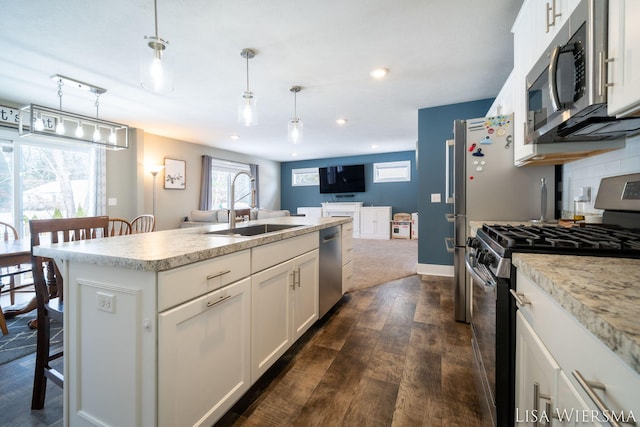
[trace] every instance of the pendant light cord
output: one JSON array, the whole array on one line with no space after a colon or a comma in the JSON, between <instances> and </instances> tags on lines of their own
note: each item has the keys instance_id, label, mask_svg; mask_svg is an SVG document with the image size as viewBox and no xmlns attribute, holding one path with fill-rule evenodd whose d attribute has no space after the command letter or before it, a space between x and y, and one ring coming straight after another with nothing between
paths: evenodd
<instances>
[{"instance_id":1,"label":"pendant light cord","mask_svg":"<svg viewBox=\"0 0 640 427\"><path fill-rule=\"evenodd\" d=\"M246 72L247 88L247 92L250 92L249 85L249 54L247 54L246 57Z\"/></svg>"},{"instance_id":2,"label":"pendant light cord","mask_svg":"<svg viewBox=\"0 0 640 427\"><path fill-rule=\"evenodd\" d=\"M96 109L96 119L99 120L99 100L100 94L96 94L96 99L95 103Z\"/></svg>"},{"instance_id":3,"label":"pendant light cord","mask_svg":"<svg viewBox=\"0 0 640 427\"><path fill-rule=\"evenodd\" d=\"M157 4L157 0L154 0L154 9L155 27L155 32L156 42L158 39L158 25Z\"/></svg>"},{"instance_id":4,"label":"pendant light cord","mask_svg":"<svg viewBox=\"0 0 640 427\"><path fill-rule=\"evenodd\" d=\"M58 93L57 93L59 97L59 110L62 110L62 98L63 94L62 87L64 83L63 83L62 79L59 79L58 82Z\"/></svg>"}]
</instances>

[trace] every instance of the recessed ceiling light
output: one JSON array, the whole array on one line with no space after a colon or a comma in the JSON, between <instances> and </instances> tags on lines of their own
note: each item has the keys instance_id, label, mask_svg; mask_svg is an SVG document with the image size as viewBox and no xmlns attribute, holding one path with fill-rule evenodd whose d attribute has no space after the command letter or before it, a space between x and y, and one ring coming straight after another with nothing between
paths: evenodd
<instances>
[{"instance_id":1,"label":"recessed ceiling light","mask_svg":"<svg viewBox=\"0 0 640 427\"><path fill-rule=\"evenodd\" d=\"M347 123L347 119L341 118L337 119L336 118L336 123L340 125L343 125Z\"/></svg>"},{"instance_id":2,"label":"recessed ceiling light","mask_svg":"<svg viewBox=\"0 0 640 427\"><path fill-rule=\"evenodd\" d=\"M377 150L378 146L377 144L373 144L372 146L371 144L371 148L375 150L376 148Z\"/></svg>"},{"instance_id":3,"label":"recessed ceiling light","mask_svg":"<svg viewBox=\"0 0 640 427\"><path fill-rule=\"evenodd\" d=\"M292 153L292 157L297 157L297 153Z\"/></svg>"},{"instance_id":4,"label":"recessed ceiling light","mask_svg":"<svg viewBox=\"0 0 640 427\"><path fill-rule=\"evenodd\" d=\"M388 74L389 70L386 68L376 68L370 72L371 77L378 79L380 79L384 77Z\"/></svg>"},{"instance_id":5,"label":"recessed ceiling light","mask_svg":"<svg viewBox=\"0 0 640 427\"><path fill-rule=\"evenodd\" d=\"M235 135L231 135L230 138L233 140L238 140L240 139L239 135L233 134Z\"/></svg>"}]
</instances>

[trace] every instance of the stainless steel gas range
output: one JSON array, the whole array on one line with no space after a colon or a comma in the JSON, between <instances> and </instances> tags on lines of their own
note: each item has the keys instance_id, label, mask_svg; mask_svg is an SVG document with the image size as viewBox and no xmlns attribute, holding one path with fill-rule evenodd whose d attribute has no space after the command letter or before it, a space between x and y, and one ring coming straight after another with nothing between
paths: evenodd
<instances>
[{"instance_id":1,"label":"stainless steel gas range","mask_svg":"<svg viewBox=\"0 0 640 427\"><path fill-rule=\"evenodd\" d=\"M567 228L545 225L483 225L474 238L468 239L468 249L465 264L473 282L472 297L472 342L477 368L477 381L483 400L485 411L484 424L494 426L512 426L514 422L515 395L514 391L515 371L515 313L517 308L513 296L517 288L515 267L511 263L512 254L518 252L573 255L640 258L640 173L602 179L595 204L595 208L604 210L602 224L587 224L582 227Z\"/></svg>"}]
</instances>

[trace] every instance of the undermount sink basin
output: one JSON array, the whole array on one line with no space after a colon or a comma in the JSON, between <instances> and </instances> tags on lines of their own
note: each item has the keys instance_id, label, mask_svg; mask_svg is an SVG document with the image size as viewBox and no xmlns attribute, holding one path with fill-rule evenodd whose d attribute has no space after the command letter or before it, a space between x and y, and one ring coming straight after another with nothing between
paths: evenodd
<instances>
[{"instance_id":1,"label":"undermount sink basin","mask_svg":"<svg viewBox=\"0 0 640 427\"><path fill-rule=\"evenodd\" d=\"M205 234L211 234L225 236L254 236L274 232L296 227L300 227L302 225L276 224L259 224L255 225L236 227L231 229L212 231L205 232Z\"/></svg>"}]
</instances>

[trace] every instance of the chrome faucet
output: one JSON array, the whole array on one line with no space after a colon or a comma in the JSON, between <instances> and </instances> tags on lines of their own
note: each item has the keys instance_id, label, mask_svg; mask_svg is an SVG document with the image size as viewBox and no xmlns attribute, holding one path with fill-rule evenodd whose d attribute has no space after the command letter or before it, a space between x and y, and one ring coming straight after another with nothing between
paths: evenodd
<instances>
[{"instance_id":1,"label":"chrome faucet","mask_svg":"<svg viewBox=\"0 0 640 427\"><path fill-rule=\"evenodd\" d=\"M232 180L231 187L229 220L230 228L234 228L236 224L235 205L235 183L237 178L241 175L245 175L250 178L253 187L255 184L255 178L247 172L242 171L237 173L236 173ZM255 188L253 188L251 192L251 209L255 208Z\"/></svg>"}]
</instances>

